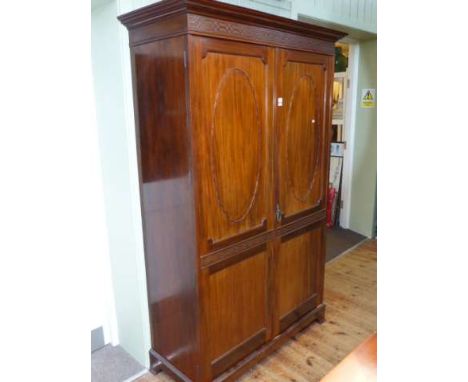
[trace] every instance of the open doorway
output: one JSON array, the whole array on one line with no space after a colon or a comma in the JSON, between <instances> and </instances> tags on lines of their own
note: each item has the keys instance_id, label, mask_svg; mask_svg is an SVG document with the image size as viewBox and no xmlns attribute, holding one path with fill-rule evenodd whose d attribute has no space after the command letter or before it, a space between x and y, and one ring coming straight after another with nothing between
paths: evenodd
<instances>
[{"instance_id":1,"label":"open doorway","mask_svg":"<svg viewBox=\"0 0 468 382\"><path fill-rule=\"evenodd\" d=\"M327 262L363 241L366 237L349 229L349 223L351 192L353 151L354 127L356 100L357 65L359 49L357 44L338 42L335 47L335 72L333 90L333 107L329 181L327 215Z\"/></svg>"}]
</instances>

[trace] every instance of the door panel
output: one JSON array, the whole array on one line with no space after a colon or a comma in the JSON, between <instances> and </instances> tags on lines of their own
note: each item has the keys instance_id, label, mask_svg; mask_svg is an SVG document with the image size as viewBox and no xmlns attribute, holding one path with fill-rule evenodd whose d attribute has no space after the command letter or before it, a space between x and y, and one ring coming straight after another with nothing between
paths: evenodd
<instances>
[{"instance_id":1,"label":"door panel","mask_svg":"<svg viewBox=\"0 0 468 382\"><path fill-rule=\"evenodd\" d=\"M252 254L248 258L222 269L214 269L208 279L207 329L208 333L211 365L213 376L218 375L264 343L266 338L267 324L267 258L266 245L259 247L259 252Z\"/></svg>"},{"instance_id":2,"label":"door panel","mask_svg":"<svg viewBox=\"0 0 468 382\"><path fill-rule=\"evenodd\" d=\"M276 273L276 308L277 316L276 320L277 332L282 332L299 318L309 311L316 307L320 300L320 293L322 249L322 226L312 226L299 230L281 238L281 242L276 257L275 265Z\"/></svg>"},{"instance_id":3,"label":"door panel","mask_svg":"<svg viewBox=\"0 0 468 382\"><path fill-rule=\"evenodd\" d=\"M192 92L192 120L195 131L196 147L200 202L199 217L201 221L202 234L207 251L260 232L267 229L269 197L268 190L271 156L268 143L269 139L267 100L270 94L268 73L269 49L265 47L206 38L194 38L195 42L191 54L191 69L194 73L191 88L205 90Z\"/></svg>"},{"instance_id":4,"label":"door panel","mask_svg":"<svg viewBox=\"0 0 468 382\"><path fill-rule=\"evenodd\" d=\"M327 88L327 73L328 57L310 53L282 50L278 50L278 83L277 96L283 98L283 106L277 108L278 164L278 203L283 216L282 224L297 216L301 216L324 206L324 194L327 162L325 158L327 146L327 129L328 119L325 111Z\"/></svg>"}]
</instances>

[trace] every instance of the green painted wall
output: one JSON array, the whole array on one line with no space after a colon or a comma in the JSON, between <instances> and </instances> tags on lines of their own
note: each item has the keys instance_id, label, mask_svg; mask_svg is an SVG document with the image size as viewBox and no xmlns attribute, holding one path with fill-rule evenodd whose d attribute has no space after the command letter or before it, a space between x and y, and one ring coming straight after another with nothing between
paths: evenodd
<instances>
[{"instance_id":1,"label":"green painted wall","mask_svg":"<svg viewBox=\"0 0 468 382\"><path fill-rule=\"evenodd\" d=\"M377 88L377 39L361 42L360 47L358 78L357 104L355 128L352 183L350 221L350 229L369 237L373 236L374 219L376 203L377 163L377 107L368 109L361 108L360 101L362 89L369 88ZM378 100L378 88L376 97Z\"/></svg>"},{"instance_id":2,"label":"green painted wall","mask_svg":"<svg viewBox=\"0 0 468 382\"><path fill-rule=\"evenodd\" d=\"M148 366L148 351L150 347L150 334L147 301L146 282L138 195L133 191L138 184L134 169L136 160L131 161L134 153L130 151L130 140L126 122L125 107L125 88L122 59L123 54L129 57L128 50L122 52L120 24L116 18L118 6L116 0L103 4L92 10L92 66L93 70L97 125L98 129L106 210L106 220L108 231L108 243L118 329L119 343L124 349L143 365Z\"/></svg>"},{"instance_id":3,"label":"green painted wall","mask_svg":"<svg viewBox=\"0 0 468 382\"><path fill-rule=\"evenodd\" d=\"M362 31L369 32L374 34L378 33L376 24L377 20L377 0L349 0L345 2L342 0L218 0L220 1L286 17L294 19L304 16L330 23L338 24ZM152 2L150 0L133 0L138 1Z\"/></svg>"},{"instance_id":4,"label":"green painted wall","mask_svg":"<svg viewBox=\"0 0 468 382\"><path fill-rule=\"evenodd\" d=\"M377 0L349 0L345 1L341 0L291 0L292 7L291 18L298 19L301 15L323 21L348 27L375 34L377 33Z\"/></svg>"}]
</instances>

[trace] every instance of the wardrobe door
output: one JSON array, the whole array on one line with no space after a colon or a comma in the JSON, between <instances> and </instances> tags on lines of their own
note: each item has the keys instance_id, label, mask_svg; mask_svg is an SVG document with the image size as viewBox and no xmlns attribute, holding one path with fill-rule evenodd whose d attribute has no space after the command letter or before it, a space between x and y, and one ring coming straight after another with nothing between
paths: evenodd
<instances>
[{"instance_id":1,"label":"wardrobe door","mask_svg":"<svg viewBox=\"0 0 468 382\"><path fill-rule=\"evenodd\" d=\"M277 80L277 119L276 128L278 144L278 158L277 169L278 193L277 218L283 224L325 207L325 192L327 184L327 170L328 140L327 127L330 122L327 110L329 76L332 69L332 57L310 53L278 49Z\"/></svg>"},{"instance_id":2,"label":"wardrobe door","mask_svg":"<svg viewBox=\"0 0 468 382\"><path fill-rule=\"evenodd\" d=\"M300 229L280 238L279 251L275 253L276 280L276 303L274 329L275 334L282 332L299 319L315 308L321 301L323 277L323 225L317 224Z\"/></svg>"},{"instance_id":3,"label":"wardrobe door","mask_svg":"<svg viewBox=\"0 0 468 382\"><path fill-rule=\"evenodd\" d=\"M324 215L327 172L329 112L329 87L331 83L332 57L297 51L278 49L277 54L276 122L277 152L276 172L277 196L277 219L281 236L274 256L275 304L274 334L282 332L321 303L324 265L323 220L313 212L321 211Z\"/></svg>"},{"instance_id":4,"label":"wardrobe door","mask_svg":"<svg viewBox=\"0 0 468 382\"><path fill-rule=\"evenodd\" d=\"M271 158L268 98L271 100L270 92L271 84L270 56L274 52L267 47L209 38L191 36L189 68L190 72L191 114L192 127L195 134L194 144L197 187L200 247L201 254L212 251L267 230L273 215L270 181Z\"/></svg>"},{"instance_id":5,"label":"wardrobe door","mask_svg":"<svg viewBox=\"0 0 468 382\"><path fill-rule=\"evenodd\" d=\"M271 137L268 105L271 101L271 68L274 51L267 47L217 39L191 36L189 40L189 56L191 115L196 174L199 251L202 258L202 286L204 342L208 359L205 367L211 371L211 377L217 376L263 344L266 340L271 323L271 318L268 313L271 252L266 236L254 245L239 242L267 231L273 224L273 203L271 185L272 153L269 142Z\"/></svg>"}]
</instances>

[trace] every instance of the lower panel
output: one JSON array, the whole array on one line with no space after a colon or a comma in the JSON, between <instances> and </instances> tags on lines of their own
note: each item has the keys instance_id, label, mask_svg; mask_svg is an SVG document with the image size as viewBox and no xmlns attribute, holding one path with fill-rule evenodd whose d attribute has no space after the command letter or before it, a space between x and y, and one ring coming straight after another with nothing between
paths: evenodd
<instances>
[{"instance_id":1,"label":"lower panel","mask_svg":"<svg viewBox=\"0 0 468 382\"><path fill-rule=\"evenodd\" d=\"M213 380L215 382L231 382L236 381L248 370L253 367L264 358L271 354L285 343L292 337L315 321L323 322L325 313L325 305L321 304L305 315L281 334L257 349L251 352L239 362ZM151 372L156 373L162 369L171 376L174 380L184 382L192 382L189 378L179 371L169 362L165 358L151 350L151 356L153 360L151 363L152 367Z\"/></svg>"},{"instance_id":2,"label":"lower panel","mask_svg":"<svg viewBox=\"0 0 468 382\"><path fill-rule=\"evenodd\" d=\"M325 305L321 304L313 310L309 312L292 325L281 334L277 336L271 341L267 343L263 346L250 354L241 361L214 380L214 382L228 382L237 381L241 375L254 366L260 361L272 353L280 347L292 337L315 321L323 321L325 313Z\"/></svg>"},{"instance_id":3,"label":"lower panel","mask_svg":"<svg viewBox=\"0 0 468 382\"><path fill-rule=\"evenodd\" d=\"M282 332L295 322L301 317L308 312L314 309L317 304L317 294L315 294L299 306L298 307L282 317L280 320L280 332Z\"/></svg>"},{"instance_id":4,"label":"lower panel","mask_svg":"<svg viewBox=\"0 0 468 382\"><path fill-rule=\"evenodd\" d=\"M211 362L211 372L213 377L221 373L262 345L266 339L267 317L267 274L268 258L265 246L260 246L257 253L248 252L248 258L239 253L239 261L233 264L229 264L221 269L214 267L208 278L208 302L206 307L207 321L207 331L209 346L209 354Z\"/></svg>"},{"instance_id":5,"label":"lower panel","mask_svg":"<svg viewBox=\"0 0 468 382\"><path fill-rule=\"evenodd\" d=\"M276 317L275 322L277 326L275 333L282 332L298 319L309 311L313 310L319 302L318 296L319 290L320 273L322 270L320 266L320 260L322 256L322 229L320 225L313 225L291 233L281 238L281 242L279 248L275 261L276 295Z\"/></svg>"},{"instance_id":6,"label":"lower panel","mask_svg":"<svg viewBox=\"0 0 468 382\"><path fill-rule=\"evenodd\" d=\"M258 348L263 345L266 339L266 331L267 330L263 329L227 353L212 362L212 375L216 376L220 374L243 358L247 354L249 354Z\"/></svg>"}]
</instances>

